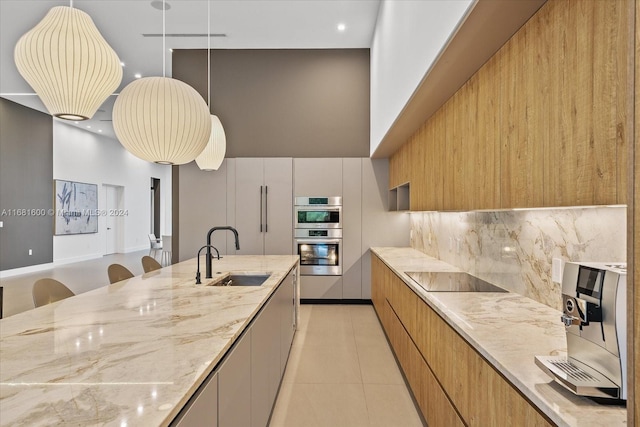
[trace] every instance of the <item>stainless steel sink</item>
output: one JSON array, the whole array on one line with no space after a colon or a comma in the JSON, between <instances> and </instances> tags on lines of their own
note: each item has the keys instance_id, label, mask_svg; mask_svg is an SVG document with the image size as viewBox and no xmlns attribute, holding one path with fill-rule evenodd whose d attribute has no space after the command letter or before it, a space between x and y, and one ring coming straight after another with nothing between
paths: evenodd
<instances>
[{"instance_id":1,"label":"stainless steel sink","mask_svg":"<svg viewBox=\"0 0 640 427\"><path fill-rule=\"evenodd\" d=\"M216 284L216 286L260 286L270 277L271 273L232 273L225 277Z\"/></svg>"}]
</instances>

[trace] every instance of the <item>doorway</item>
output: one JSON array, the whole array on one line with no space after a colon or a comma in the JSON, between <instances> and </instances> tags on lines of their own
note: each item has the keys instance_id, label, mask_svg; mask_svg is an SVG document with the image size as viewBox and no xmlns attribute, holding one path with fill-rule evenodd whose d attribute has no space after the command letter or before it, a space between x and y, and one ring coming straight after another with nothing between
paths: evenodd
<instances>
[{"instance_id":1,"label":"doorway","mask_svg":"<svg viewBox=\"0 0 640 427\"><path fill-rule=\"evenodd\" d=\"M116 253L120 253L123 240L123 231L122 220L123 216L119 214L124 209L124 187L104 184L105 195L106 199L104 215L106 228L105 233L105 250L104 255Z\"/></svg>"},{"instance_id":2,"label":"doorway","mask_svg":"<svg viewBox=\"0 0 640 427\"><path fill-rule=\"evenodd\" d=\"M151 177L151 210L150 208L151 215L150 222L151 226L150 229L150 233L153 233L156 237L160 238L161 211L160 194L160 179Z\"/></svg>"}]
</instances>

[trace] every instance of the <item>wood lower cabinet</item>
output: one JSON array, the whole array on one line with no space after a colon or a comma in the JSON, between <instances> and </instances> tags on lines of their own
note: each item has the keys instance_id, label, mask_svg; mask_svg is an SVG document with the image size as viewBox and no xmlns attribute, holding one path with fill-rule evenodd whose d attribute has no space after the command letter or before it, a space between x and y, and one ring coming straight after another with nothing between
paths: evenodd
<instances>
[{"instance_id":1,"label":"wood lower cabinet","mask_svg":"<svg viewBox=\"0 0 640 427\"><path fill-rule=\"evenodd\" d=\"M375 254L372 258L372 302L420 409L429 426L454 426L458 425L479 426L548 426L553 425L436 313L378 258Z\"/></svg>"}]
</instances>

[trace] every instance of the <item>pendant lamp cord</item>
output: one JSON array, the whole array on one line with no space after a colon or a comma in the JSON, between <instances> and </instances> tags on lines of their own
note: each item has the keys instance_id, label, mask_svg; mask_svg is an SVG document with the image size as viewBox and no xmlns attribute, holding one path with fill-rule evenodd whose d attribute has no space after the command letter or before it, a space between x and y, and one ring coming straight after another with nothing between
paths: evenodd
<instances>
[{"instance_id":1,"label":"pendant lamp cord","mask_svg":"<svg viewBox=\"0 0 640 427\"><path fill-rule=\"evenodd\" d=\"M165 38L166 26L165 22L166 6L165 1L167 0L163 0L162 22L163 28L163 44L162 48L163 50L163 57L162 55L163 63L163 78L166 77L166 45Z\"/></svg>"},{"instance_id":2,"label":"pendant lamp cord","mask_svg":"<svg viewBox=\"0 0 640 427\"><path fill-rule=\"evenodd\" d=\"M207 77L208 87L208 97L207 104L209 108L209 112L211 113L210 98L211 100L211 83L210 62L211 58L210 57L210 39L211 35L210 24L210 0L207 1L208 7L208 11L207 44L207 67L208 73Z\"/></svg>"},{"instance_id":3,"label":"pendant lamp cord","mask_svg":"<svg viewBox=\"0 0 640 427\"><path fill-rule=\"evenodd\" d=\"M73 0L70 0L70 7L73 8Z\"/></svg>"}]
</instances>

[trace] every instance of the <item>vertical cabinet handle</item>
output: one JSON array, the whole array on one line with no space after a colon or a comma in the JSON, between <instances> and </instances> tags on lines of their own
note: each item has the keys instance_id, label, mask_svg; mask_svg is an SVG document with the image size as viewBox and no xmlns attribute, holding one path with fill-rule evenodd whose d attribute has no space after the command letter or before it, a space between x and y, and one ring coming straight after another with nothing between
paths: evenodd
<instances>
[{"instance_id":1,"label":"vertical cabinet handle","mask_svg":"<svg viewBox=\"0 0 640 427\"><path fill-rule=\"evenodd\" d=\"M265 219L265 233L268 232L268 186L265 185L265 207L264 211Z\"/></svg>"},{"instance_id":2,"label":"vertical cabinet handle","mask_svg":"<svg viewBox=\"0 0 640 427\"><path fill-rule=\"evenodd\" d=\"M263 214L262 215L263 197L263 187L261 184L260 189L260 232L262 232L263 226L262 220Z\"/></svg>"}]
</instances>

